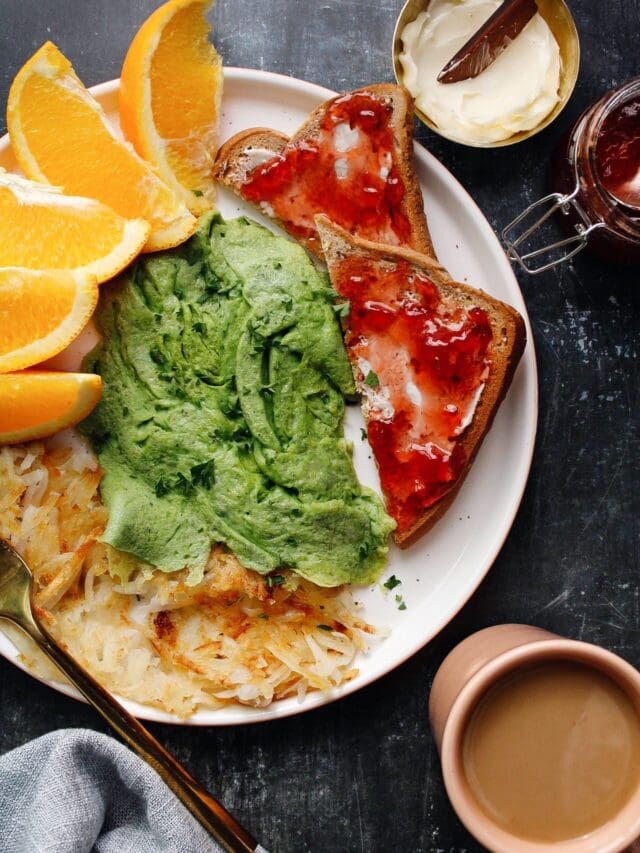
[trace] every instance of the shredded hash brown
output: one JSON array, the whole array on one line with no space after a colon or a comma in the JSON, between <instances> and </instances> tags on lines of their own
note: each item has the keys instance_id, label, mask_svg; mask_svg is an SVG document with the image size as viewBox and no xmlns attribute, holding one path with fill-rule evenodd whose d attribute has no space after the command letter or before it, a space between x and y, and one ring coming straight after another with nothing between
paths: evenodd
<instances>
[{"instance_id":1,"label":"shredded hash brown","mask_svg":"<svg viewBox=\"0 0 640 853\"><path fill-rule=\"evenodd\" d=\"M0 536L10 541L28 562L35 576L37 609L51 634L110 691L186 718L199 709L211 709L238 702L264 708L274 700L293 696L302 699L308 690L330 690L356 677L355 655L366 648L366 636L375 631L359 617L348 589L322 589L285 570L267 579L245 568L219 545L212 550L203 580L196 586L186 585L186 572L165 574L99 542L108 517L99 495L101 473L96 457L74 431L65 431L49 441L0 448ZM15 637L25 663L44 677L61 679L28 641Z\"/></svg>"}]
</instances>

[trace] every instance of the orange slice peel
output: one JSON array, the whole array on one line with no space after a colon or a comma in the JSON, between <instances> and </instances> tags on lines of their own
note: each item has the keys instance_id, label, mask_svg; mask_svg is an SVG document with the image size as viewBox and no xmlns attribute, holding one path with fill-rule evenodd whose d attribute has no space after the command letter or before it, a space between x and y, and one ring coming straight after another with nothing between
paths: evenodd
<instances>
[{"instance_id":1,"label":"orange slice peel","mask_svg":"<svg viewBox=\"0 0 640 853\"><path fill-rule=\"evenodd\" d=\"M12 444L47 437L84 419L100 400L102 386L101 379L98 375L45 371L27 371L0 375L0 445Z\"/></svg>"},{"instance_id":2,"label":"orange slice peel","mask_svg":"<svg viewBox=\"0 0 640 853\"><path fill-rule=\"evenodd\" d=\"M132 142L137 152L155 167L159 175L192 212L198 215L211 208L215 201L215 184L210 174L218 143L218 125L223 84L222 61L208 38L210 28L205 17L214 0L170 0L155 11L142 25L131 43L122 68L119 101L121 126L126 138Z\"/></svg>"},{"instance_id":3,"label":"orange slice peel","mask_svg":"<svg viewBox=\"0 0 640 853\"><path fill-rule=\"evenodd\" d=\"M0 373L22 370L52 357L60 352L79 335L94 311L98 298L98 286L96 277L83 274L75 275L65 271L37 271L20 268L0 268Z\"/></svg>"}]
</instances>

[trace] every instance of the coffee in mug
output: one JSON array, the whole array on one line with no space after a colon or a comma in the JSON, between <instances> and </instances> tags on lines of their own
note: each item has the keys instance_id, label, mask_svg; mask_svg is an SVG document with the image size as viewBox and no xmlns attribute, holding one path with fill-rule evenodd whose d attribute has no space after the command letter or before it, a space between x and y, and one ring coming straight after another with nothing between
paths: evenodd
<instances>
[{"instance_id":1,"label":"coffee in mug","mask_svg":"<svg viewBox=\"0 0 640 853\"><path fill-rule=\"evenodd\" d=\"M435 675L429 701L429 718L440 756L445 785L454 809L471 833L492 853L617 853L640 850L640 672L618 656L597 646L560 637L535 626L507 624L485 629L466 638L451 651Z\"/></svg>"},{"instance_id":2,"label":"coffee in mug","mask_svg":"<svg viewBox=\"0 0 640 853\"><path fill-rule=\"evenodd\" d=\"M478 804L491 820L516 836L537 841L554 842L577 838L590 833L613 818L629 800L640 781L640 718L628 695L611 678L592 667L569 661L551 661L507 675L481 697L470 717L463 736L462 759L465 777Z\"/></svg>"}]
</instances>

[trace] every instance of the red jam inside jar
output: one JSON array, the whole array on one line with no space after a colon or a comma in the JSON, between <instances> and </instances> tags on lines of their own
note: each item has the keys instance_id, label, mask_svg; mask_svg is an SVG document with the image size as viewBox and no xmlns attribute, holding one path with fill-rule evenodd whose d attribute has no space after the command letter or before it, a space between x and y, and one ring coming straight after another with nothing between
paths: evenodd
<instances>
[{"instance_id":1,"label":"red jam inside jar","mask_svg":"<svg viewBox=\"0 0 640 853\"><path fill-rule=\"evenodd\" d=\"M640 265L640 210L634 208L640 205L640 78L635 78L614 91L608 92L582 114L557 151L553 163L553 188L568 196L577 189L576 202L582 210L582 217L570 208L562 219L570 234L576 234L575 227L591 222L586 248L606 261Z\"/></svg>"},{"instance_id":2,"label":"red jam inside jar","mask_svg":"<svg viewBox=\"0 0 640 853\"><path fill-rule=\"evenodd\" d=\"M631 206L640 206L640 95L624 102L610 113L603 122L596 142L595 160L602 185L609 193L624 204Z\"/></svg>"},{"instance_id":3,"label":"red jam inside jar","mask_svg":"<svg viewBox=\"0 0 640 853\"><path fill-rule=\"evenodd\" d=\"M242 191L243 196L280 220L294 237L308 240L313 248L317 247L314 216L323 213L347 230L361 237L394 245L409 245L412 227L401 207L406 192L398 167L393 128L393 109L390 103L365 92L348 95L335 99L324 114L315 136L286 144L278 155L248 172Z\"/></svg>"},{"instance_id":4,"label":"red jam inside jar","mask_svg":"<svg viewBox=\"0 0 640 853\"><path fill-rule=\"evenodd\" d=\"M414 529L426 510L455 486L467 458L460 439L472 418L490 370L491 324L485 311L476 307L467 310L444 298L432 281L405 261L375 261L352 256L341 261L333 277L337 291L350 302L346 342L368 421L368 438L375 456L388 509L402 534Z\"/></svg>"}]
</instances>

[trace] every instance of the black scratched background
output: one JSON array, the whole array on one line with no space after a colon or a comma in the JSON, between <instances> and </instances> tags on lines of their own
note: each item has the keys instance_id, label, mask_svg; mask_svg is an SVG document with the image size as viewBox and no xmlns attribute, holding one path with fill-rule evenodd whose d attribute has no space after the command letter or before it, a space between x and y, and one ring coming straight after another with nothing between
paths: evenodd
<instances>
[{"instance_id":1,"label":"black scratched background","mask_svg":"<svg viewBox=\"0 0 640 853\"><path fill-rule=\"evenodd\" d=\"M153 725L157 736L273 851L297 853L304 851L480 851L459 823L446 798L426 717L426 703L432 675L448 650L471 631L503 621L521 621L603 645L640 666L640 620L638 543L640 443L637 351L640 327L640 269L603 264L584 253L562 269L520 281L532 322L540 375L540 421L532 473L516 523L495 565L473 599L434 642L386 678L337 704L281 722L226 729L195 729ZM216 44L227 64L259 68L303 78L340 91L391 78L390 42L401 0L219 0L213 15ZM509 149L475 150L451 144L421 129L417 135L461 181L497 231L528 203L546 193L547 166L553 147L581 110L608 88L640 73L640 0L570 0L582 42L582 65L576 90L565 112L543 134ZM0 104L2 111L13 74L43 41L51 38L69 56L86 85L117 77L128 44L141 21L158 5L154 0L0 0ZM49 690L0 659L0 753L54 728L77 726L104 728L91 709Z\"/></svg>"}]
</instances>

